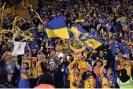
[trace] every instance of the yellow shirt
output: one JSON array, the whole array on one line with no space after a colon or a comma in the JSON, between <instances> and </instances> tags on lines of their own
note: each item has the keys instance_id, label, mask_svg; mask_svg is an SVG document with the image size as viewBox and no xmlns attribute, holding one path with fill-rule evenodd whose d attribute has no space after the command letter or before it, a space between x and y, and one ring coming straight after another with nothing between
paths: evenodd
<instances>
[{"instance_id":1,"label":"yellow shirt","mask_svg":"<svg viewBox=\"0 0 133 89\"><path fill-rule=\"evenodd\" d=\"M80 60L78 63L78 67L80 70L81 75L85 72L89 65L88 62L84 61L85 60Z\"/></svg>"},{"instance_id":2,"label":"yellow shirt","mask_svg":"<svg viewBox=\"0 0 133 89\"><path fill-rule=\"evenodd\" d=\"M130 60L126 60L120 59L118 61L119 63L116 69L118 70L122 70L124 67L126 69L128 77L129 76L131 76L131 67Z\"/></svg>"},{"instance_id":3,"label":"yellow shirt","mask_svg":"<svg viewBox=\"0 0 133 89\"><path fill-rule=\"evenodd\" d=\"M125 68L127 71L127 75L130 76L131 76L131 69L132 67L128 59L127 62L124 64L126 65Z\"/></svg>"},{"instance_id":4,"label":"yellow shirt","mask_svg":"<svg viewBox=\"0 0 133 89\"><path fill-rule=\"evenodd\" d=\"M37 61L36 57L32 57L31 60L32 60L31 65L31 69L30 67L31 74L30 78L37 78L37 69L36 71L37 67Z\"/></svg>"},{"instance_id":5,"label":"yellow shirt","mask_svg":"<svg viewBox=\"0 0 133 89\"><path fill-rule=\"evenodd\" d=\"M80 59L79 58L79 54L81 54L82 53L84 49L80 48L82 49L73 49L74 55L74 60Z\"/></svg>"},{"instance_id":6,"label":"yellow shirt","mask_svg":"<svg viewBox=\"0 0 133 89\"><path fill-rule=\"evenodd\" d=\"M86 59L87 59L88 53L89 52L85 51L84 50L83 55L85 58Z\"/></svg>"},{"instance_id":7,"label":"yellow shirt","mask_svg":"<svg viewBox=\"0 0 133 89\"><path fill-rule=\"evenodd\" d=\"M76 60L75 62L74 60L71 64L70 62L68 69L70 74L73 74L74 72L75 64L77 64ZM68 79L70 82L70 76L69 74Z\"/></svg>"},{"instance_id":8,"label":"yellow shirt","mask_svg":"<svg viewBox=\"0 0 133 89\"><path fill-rule=\"evenodd\" d=\"M102 88L110 88L108 79L104 77L102 80Z\"/></svg>"},{"instance_id":9,"label":"yellow shirt","mask_svg":"<svg viewBox=\"0 0 133 89\"><path fill-rule=\"evenodd\" d=\"M93 76L89 76L89 78L85 80L84 81L84 88L95 88L95 84L96 82Z\"/></svg>"},{"instance_id":10,"label":"yellow shirt","mask_svg":"<svg viewBox=\"0 0 133 89\"><path fill-rule=\"evenodd\" d=\"M43 75L44 74L42 70L41 66L40 62L41 64L41 61L38 61L37 64L37 76Z\"/></svg>"},{"instance_id":11,"label":"yellow shirt","mask_svg":"<svg viewBox=\"0 0 133 89\"><path fill-rule=\"evenodd\" d=\"M29 79L30 77L26 72L25 74L21 72L21 78L25 79Z\"/></svg>"},{"instance_id":12,"label":"yellow shirt","mask_svg":"<svg viewBox=\"0 0 133 89\"><path fill-rule=\"evenodd\" d=\"M32 66L31 70L31 74L30 78L37 78L37 74L36 67L34 66Z\"/></svg>"},{"instance_id":13,"label":"yellow shirt","mask_svg":"<svg viewBox=\"0 0 133 89\"><path fill-rule=\"evenodd\" d=\"M82 75L76 76L75 77L73 73L72 73L70 75L70 88L80 88L81 84L82 77L80 76ZM76 86L73 85L73 83L76 83Z\"/></svg>"}]
</instances>

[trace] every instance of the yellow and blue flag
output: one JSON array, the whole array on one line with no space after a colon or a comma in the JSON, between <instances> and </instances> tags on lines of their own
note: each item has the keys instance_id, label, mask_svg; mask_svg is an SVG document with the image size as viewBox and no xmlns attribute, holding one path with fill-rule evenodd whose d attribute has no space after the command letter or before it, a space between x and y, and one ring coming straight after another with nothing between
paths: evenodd
<instances>
[{"instance_id":1,"label":"yellow and blue flag","mask_svg":"<svg viewBox=\"0 0 133 89\"><path fill-rule=\"evenodd\" d=\"M70 39L71 37L72 39L75 35L71 30L70 25L68 25L68 30Z\"/></svg>"},{"instance_id":2,"label":"yellow and blue flag","mask_svg":"<svg viewBox=\"0 0 133 89\"><path fill-rule=\"evenodd\" d=\"M93 37L94 37L96 36L90 33L87 34L81 34L78 36L79 40L84 41L88 38Z\"/></svg>"},{"instance_id":3,"label":"yellow and blue flag","mask_svg":"<svg viewBox=\"0 0 133 89\"><path fill-rule=\"evenodd\" d=\"M83 27L77 26L73 26L72 25L71 30L78 38L81 34L90 34L88 32L83 29L81 28Z\"/></svg>"},{"instance_id":4,"label":"yellow and blue flag","mask_svg":"<svg viewBox=\"0 0 133 89\"><path fill-rule=\"evenodd\" d=\"M64 39L68 39L69 38L69 34L68 29L66 25L66 23L63 15L59 15L61 16L58 16L55 18L46 23L45 27L46 29L47 36L50 38L51 37L58 37Z\"/></svg>"},{"instance_id":5,"label":"yellow and blue flag","mask_svg":"<svg viewBox=\"0 0 133 89\"><path fill-rule=\"evenodd\" d=\"M98 48L100 46L104 43L104 41L99 39L95 37L87 37L84 42L86 43L88 49L91 51Z\"/></svg>"},{"instance_id":6,"label":"yellow and blue flag","mask_svg":"<svg viewBox=\"0 0 133 89\"><path fill-rule=\"evenodd\" d=\"M79 40L83 41L87 39L86 38L90 37L94 37L95 35L96 34L89 33L82 28L83 27L77 26L75 28L74 26L71 30L74 34L75 32L75 34L79 39Z\"/></svg>"},{"instance_id":7,"label":"yellow and blue flag","mask_svg":"<svg viewBox=\"0 0 133 89\"><path fill-rule=\"evenodd\" d=\"M88 34L81 34L77 37L82 41L84 40L90 35Z\"/></svg>"},{"instance_id":8,"label":"yellow and blue flag","mask_svg":"<svg viewBox=\"0 0 133 89\"><path fill-rule=\"evenodd\" d=\"M80 40L86 43L88 49L91 51L97 48L103 44L104 42L105 41L98 39L99 38L95 37L95 33L89 33L82 28L83 27L77 26L73 26L71 29L71 30L79 39Z\"/></svg>"}]
</instances>

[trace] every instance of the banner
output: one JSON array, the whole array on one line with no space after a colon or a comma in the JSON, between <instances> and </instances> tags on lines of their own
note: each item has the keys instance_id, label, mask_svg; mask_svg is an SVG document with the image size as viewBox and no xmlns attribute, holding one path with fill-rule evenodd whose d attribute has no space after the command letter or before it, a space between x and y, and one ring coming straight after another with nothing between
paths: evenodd
<instances>
[{"instance_id":1,"label":"banner","mask_svg":"<svg viewBox=\"0 0 133 89\"><path fill-rule=\"evenodd\" d=\"M22 55L26 52L24 50L26 46L26 42L14 42L14 48L12 54L12 56L21 55Z\"/></svg>"}]
</instances>

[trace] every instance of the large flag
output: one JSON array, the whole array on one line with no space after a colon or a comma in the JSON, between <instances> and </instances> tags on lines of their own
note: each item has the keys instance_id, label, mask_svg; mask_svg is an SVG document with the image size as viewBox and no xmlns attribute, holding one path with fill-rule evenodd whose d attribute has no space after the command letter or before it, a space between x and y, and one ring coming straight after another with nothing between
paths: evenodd
<instances>
[{"instance_id":1,"label":"large flag","mask_svg":"<svg viewBox=\"0 0 133 89\"><path fill-rule=\"evenodd\" d=\"M88 33L89 34L81 34L78 36L79 40L83 41L87 39L86 38L90 37L92 36Z\"/></svg>"},{"instance_id":2,"label":"large flag","mask_svg":"<svg viewBox=\"0 0 133 89\"><path fill-rule=\"evenodd\" d=\"M50 38L51 37L58 37L64 39L68 39L69 38L69 34L68 29L66 25L66 23L63 15L59 15L61 16L58 16L55 18L46 23L45 27L46 29L47 36Z\"/></svg>"},{"instance_id":3,"label":"large flag","mask_svg":"<svg viewBox=\"0 0 133 89\"><path fill-rule=\"evenodd\" d=\"M89 33L82 28L83 27L77 26L73 26L71 29L71 30L76 36L76 37L80 38L78 39L86 43L88 49L91 51L97 48L103 44L105 42L95 37L95 33Z\"/></svg>"},{"instance_id":4,"label":"large flag","mask_svg":"<svg viewBox=\"0 0 133 89\"><path fill-rule=\"evenodd\" d=\"M80 38L78 39L82 41L86 40L86 38L90 37L94 37L95 35L96 34L89 33L82 28L83 27L77 26L73 26L71 29L71 31L75 34L77 38Z\"/></svg>"},{"instance_id":5,"label":"large flag","mask_svg":"<svg viewBox=\"0 0 133 89\"><path fill-rule=\"evenodd\" d=\"M83 29L81 28L83 27L77 26L73 26L72 25L71 30L78 38L81 34L87 34L85 35L90 34L88 32Z\"/></svg>"},{"instance_id":6,"label":"large flag","mask_svg":"<svg viewBox=\"0 0 133 89\"><path fill-rule=\"evenodd\" d=\"M97 48L103 44L104 42L104 41L99 39L95 37L89 37L85 39L87 40L83 41L86 43L88 49L91 51Z\"/></svg>"},{"instance_id":7,"label":"large flag","mask_svg":"<svg viewBox=\"0 0 133 89\"><path fill-rule=\"evenodd\" d=\"M22 55L26 52L24 50L26 46L26 42L14 42L14 48L12 54L13 56L18 55Z\"/></svg>"}]
</instances>

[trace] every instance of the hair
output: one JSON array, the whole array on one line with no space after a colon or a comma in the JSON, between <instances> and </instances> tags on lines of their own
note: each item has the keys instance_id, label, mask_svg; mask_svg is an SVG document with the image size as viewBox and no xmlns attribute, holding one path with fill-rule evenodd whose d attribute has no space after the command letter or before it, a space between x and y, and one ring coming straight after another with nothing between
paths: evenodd
<instances>
[{"instance_id":1,"label":"hair","mask_svg":"<svg viewBox=\"0 0 133 89\"><path fill-rule=\"evenodd\" d=\"M34 61L32 61L31 66L32 68L33 64L36 66L36 62Z\"/></svg>"},{"instance_id":2,"label":"hair","mask_svg":"<svg viewBox=\"0 0 133 89\"><path fill-rule=\"evenodd\" d=\"M110 68L111 70L113 69L109 66L106 66L105 70L106 69L107 72Z\"/></svg>"},{"instance_id":3,"label":"hair","mask_svg":"<svg viewBox=\"0 0 133 89\"><path fill-rule=\"evenodd\" d=\"M73 68L78 68L78 63L75 63L73 66Z\"/></svg>"},{"instance_id":4,"label":"hair","mask_svg":"<svg viewBox=\"0 0 133 89\"><path fill-rule=\"evenodd\" d=\"M100 62L102 66L103 64L101 60L96 60L96 61L93 66L94 68L96 66L97 62Z\"/></svg>"},{"instance_id":5,"label":"hair","mask_svg":"<svg viewBox=\"0 0 133 89\"><path fill-rule=\"evenodd\" d=\"M46 74L42 76L41 77L39 83L42 84L49 84L53 85L53 81L52 83L53 80L51 76L52 75Z\"/></svg>"},{"instance_id":6,"label":"hair","mask_svg":"<svg viewBox=\"0 0 133 89\"><path fill-rule=\"evenodd\" d=\"M122 69L120 72L122 76L126 76L127 74L127 70L126 69Z\"/></svg>"},{"instance_id":7,"label":"hair","mask_svg":"<svg viewBox=\"0 0 133 89\"><path fill-rule=\"evenodd\" d=\"M72 62L74 59L75 58L71 55L67 55L73 58L69 61Z\"/></svg>"},{"instance_id":8,"label":"hair","mask_svg":"<svg viewBox=\"0 0 133 89\"><path fill-rule=\"evenodd\" d=\"M29 65L29 63L28 62L24 62L24 65L25 63L28 67Z\"/></svg>"},{"instance_id":9,"label":"hair","mask_svg":"<svg viewBox=\"0 0 133 89\"><path fill-rule=\"evenodd\" d=\"M106 71L111 68L112 69L109 65L105 65L104 67L106 70Z\"/></svg>"},{"instance_id":10,"label":"hair","mask_svg":"<svg viewBox=\"0 0 133 89\"><path fill-rule=\"evenodd\" d=\"M25 69L29 70L29 63L28 62L24 62L24 65L25 63L28 67Z\"/></svg>"}]
</instances>

